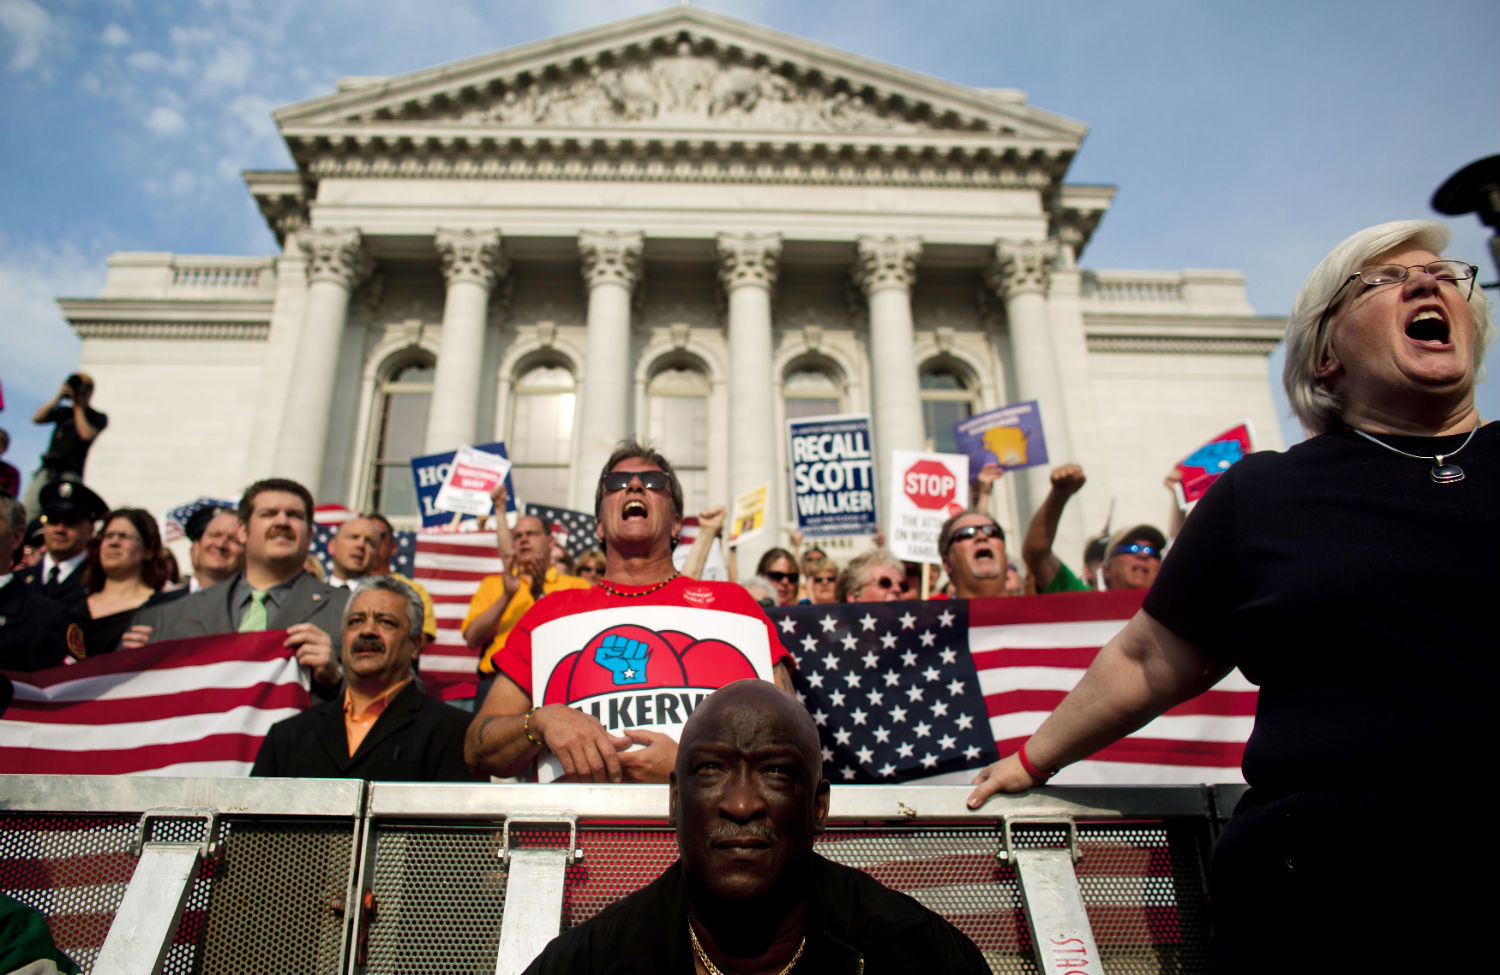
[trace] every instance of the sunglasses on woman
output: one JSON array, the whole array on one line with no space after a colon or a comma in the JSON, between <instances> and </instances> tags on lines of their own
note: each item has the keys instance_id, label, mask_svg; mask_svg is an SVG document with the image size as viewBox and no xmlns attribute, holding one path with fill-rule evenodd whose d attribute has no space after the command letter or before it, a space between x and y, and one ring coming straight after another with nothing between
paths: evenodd
<instances>
[{"instance_id":1,"label":"sunglasses on woman","mask_svg":"<svg viewBox=\"0 0 1500 975\"><path fill-rule=\"evenodd\" d=\"M893 579L888 576L880 576L865 580L860 589L871 585L876 585L885 590L890 590L894 588L898 588L903 585L902 581Z\"/></svg>"},{"instance_id":2,"label":"sunglasses on woman","mask_svg":"<svg viewBox=\"0 0 1500 975\"><path fill-rule=\"evenodd\" d=\"M795 583L799 580L799 575L796 571L788 573L769 570L762 574L769 580L776 583L783 583L788 582Z\"/></svg>"},{"instance_id":3,"label":"sunglasses on woman","mask_svg":"<svg viewBox=\"0 0 1500 975\"><path fill-rule=\"evenodd\" d=\"M624 490L631 484L632 480L638 480L643 488L651 491L662 492L667 490L669 482L666 474L659 471L629 471L627 472L613 472L605 475L601 480L606 493L613 493Z\"/></svg>"},{"instance_id":4,"label":"sunglasses on woman","mask_svg":"<svg viewBox=\"0 0 1500 975\"><path fill-rule=\"evenodd\" d=\"M819 584L832 584L836 582L836 576L832 575L826 576L813 576L809 578L811 582Z\"/></svg>"},{"instance_id":5,"label":"sunglasses on woman","mask_svg":"<svg viewBox=\"0 0 1500 975\"><path fill-rule=\"evenodd\" d=\"M602 567L590 566L584 566L577 569L578 574L600 574L604 571Z\"/></svg>"}]
</instances>

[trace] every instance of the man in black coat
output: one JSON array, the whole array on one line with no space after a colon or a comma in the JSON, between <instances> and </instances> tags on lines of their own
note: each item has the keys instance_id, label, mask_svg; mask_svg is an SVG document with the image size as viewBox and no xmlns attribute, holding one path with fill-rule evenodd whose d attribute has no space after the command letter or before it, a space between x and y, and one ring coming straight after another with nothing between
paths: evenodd
<instances>
[{"instance_id":1,"label":"man in black coat","mask_svg":"<svg viewBox=\"0 0 1500 975\"><path fill-rule=\"evenodd\" d=\"M40 561L23 573L22 577L33 590L66 606L77 595L84 592L84 567L97 522L105 518L109 508L98 494L70 476L50 482L40 492L45 553Z\"/></svg>"},{"instance_id":2,"label":"man in black coat","mask_svg":"<svg viewBox=\"0 0 1500 975\"><path fill-rule=\"evenodd\" d=\"M469 781L475 779L463 762L463 742L470 715L426 696L414 683L414 657L421 640L423 613L421 601L410 587L390 577L371 577L358 583L345 609L342 634L343 694L273 726L262 744L250 774L257 776L356 778L385 781Z\"/></svg>"},{"instance_id":3,"label":"man in black coat","mask_svg":"<svg viewBox=\"0 0 1500 975\"><path fill-rule=\"evenodd\" d=\"M681 856L658 880L555 939L527 969L528 973L743 972L895 973L899 972L988 973L990 969L975 944L939 915L862 873L813 854L813 839L824 830L831 790L821 775L821 752L816 727L802 705L767 682L745 679L718 690L696 709L684 729L670 786L670 812Z\"/></svg>"},{"instance_id":4,"label":"man in black coat","mask_svg":"<svg viewBox=\"0 0 1500 975\"><path fill-rule=\"evenodd\" d=\"M22 543L26 525L24 505L12 495L0 494L0 670L33 671L63 663L67 651L66 632L69 625L68 613L61 603L48 597L11 568L15 553Z\"/></svg>"}]
</instances>

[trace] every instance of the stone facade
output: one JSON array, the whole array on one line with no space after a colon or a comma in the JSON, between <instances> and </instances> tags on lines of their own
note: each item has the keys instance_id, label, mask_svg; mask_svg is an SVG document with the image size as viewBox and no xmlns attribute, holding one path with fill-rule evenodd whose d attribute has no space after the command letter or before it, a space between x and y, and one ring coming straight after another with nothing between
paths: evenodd
<instances>
[{"instance_id":1,"label":"stone facade","mask_svg":"<svg viewBox=\"0 0 1500 975\"><path fill-rule=\"evenodd\" d=\"M942 443L952 417L1024 399L1040 400L1052 458L1084 463L1091 485L1071 504L1058 544L1066 560L1114 509L1114 524L1165 519L1168 499L1160 480L1174 460L1211 434L1249 417L1268 448L1281 446L1265 366L1283 321L1254 315L1237 271L1089 271L1078 264L1114 190L1063 183L1086 127L1027 105L1021 92L968 89L881 65L690 7L677 9L394 79L351 79L334 93L275 113L298 170L246 173L246 181L283 250L265 259L117 253L98 297L61 302L83 343L82 367L97 377L112 428L90 456L90 471L114 501L163 510L198 495L233 497L248 480L273 473L303 479L323 501L400 510L399 463L408 455L503 439L512 446L529 499L589 508L600 461L623 435L654 436L684 471L692 508L770 480L775 504L764 545L784 542L787 525L783 428L788 413L870 412L880 453ZM995 512L1017 539L1047 480L1044 467L1002 481Z\"/></svg>"}]
</instances>

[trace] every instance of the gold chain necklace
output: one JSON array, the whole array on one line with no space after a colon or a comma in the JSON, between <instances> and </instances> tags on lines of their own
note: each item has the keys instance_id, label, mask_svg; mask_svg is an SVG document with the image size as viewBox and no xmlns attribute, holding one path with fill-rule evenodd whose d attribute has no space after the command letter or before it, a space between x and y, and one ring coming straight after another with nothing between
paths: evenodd
<instances>
[{"instance_id":1,"label":"gold chain necklace","mask_svg":"<svg viewBox=\"0 0 1500 975\"><path fill-rule=\"evenodd\" d=\"M613 587L608 581L601 578L597 585L609 594L624 598L638 598L659 591L681 574L674 571L667 579L657 584L638 592L623 592Z\"/></svg>"},{"instance_id":2,"label":"gold chain necklace","mask_svg":"<svg viewBox=\"0 0 1500 975\"><path fill-rule=\"evenodd\" d=\"M691 941L696 957L703 965L709 975L725 975L725 973L715 965L701 945L692 924L689 919L689 930ZM806 943L806 936L804 935L792 959L776 975L787 975L800 959L804 951Z\"/></svg>"}]
</instances>

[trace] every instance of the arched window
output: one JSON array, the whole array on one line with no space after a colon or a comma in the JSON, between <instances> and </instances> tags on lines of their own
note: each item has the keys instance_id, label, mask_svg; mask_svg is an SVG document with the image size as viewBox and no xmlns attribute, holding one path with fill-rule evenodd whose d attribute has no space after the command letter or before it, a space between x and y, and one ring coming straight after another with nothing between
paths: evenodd
<instances>
[{"instance_id":1,"label":"arched window","mask_svg":"<svg viewBox=\"0 0 1500 975\"><path fill-rule=\"evenodd\" d=\"M974 396L968 382L960 372L950 365L940 363L924 367L919 379L926 450L949 453L959 453L953 431L954 424L974 414Z\"/></svg>"},{"instance_id":2,"label":"arched window","mask_svg":"<svg viewBox=\"0 0 1500 975\"><path fill-rule=\"evenodd\" d=\"M510 433L505 442L514 467L512 475L516 491L524 501L559 506L567 504L577 385L572 372L564 364L553 362L531 366L516 381Z\"/></svg>"},{"instance_id":3,"label":"arched window","mask_svg":"<svg viewBox=\"0 0 1500 975\"><path fill-rule=\"evenodd\" d=\"M647 436L668 453L684 492L684 514L695 514L707 505L708 428L709 422L709 383L705 374L693 364L676 364L661 369L652 376L647 388ZM731 485L731 491L740 489Z\"/></svg>"},{"instance_id":4,"label":"arched window","mask_svg":"<svg viewBox=\"0 0 1500 975\"><path fill-rule=\"evenodd\" d=\"M377 397L379 416L368 507L392 517L418 515L417 502L410 464L411 458L422 454L433 385L434 365L430 357L410 359L390 371L380 384Z\"/></svg>"},{"instance_id":5,"label":"arched window","mask_svg":"<svg viewBox=\"0 0 1500 975\"><path fill-rule=\"evenodd\" d=\"M841 413L843 408L843 391L841 383L827 370L814 366L799 366L788 372L783 383L783 396L785 403L785 414L788 419Z\"/></svg>"}]
</instances>

